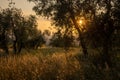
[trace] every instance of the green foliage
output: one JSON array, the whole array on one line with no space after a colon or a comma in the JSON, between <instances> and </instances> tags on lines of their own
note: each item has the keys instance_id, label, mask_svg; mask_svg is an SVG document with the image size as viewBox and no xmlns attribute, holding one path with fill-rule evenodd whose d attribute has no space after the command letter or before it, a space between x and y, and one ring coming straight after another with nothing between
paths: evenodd
<instances>
[{"instance_id":1,"label":"green foliage","mask_svg":"<svg viewBox=\"0 0 120 80\"><path fill-rule=\"evenodd\" d=\"M94 48L102 48L100 51L100 55L102 55L101 60L102 60L102 64L107 64L110 68L112 64L112 60L111 59L114 52L111 54L110 52L112 48L112 37L114 33L116 30L119 31L119 27L120 19L119 17L120 11L119 7L120 3L118 0L81 0L83 1L77 0L27 0L35 3L35 6L33 8L34 11L39 15L43 16L48 17L53 20L53 24L62 28L63 30L65 25L66 30L68 28L74 27L78 32L79 36L79 40L84 54L87 55L88 53L87 45L89 44L90 46L89 45L90 48L92 44L93 49ZM63 41L61 36L60 36L53 38L52 42L53 41L55 45L56 46L62 46L58 44L58 42L66 45ZM84 17L86 21L86 25L84 25L80 26L77 21L81 18L79 17ZM63 37L68 39L68 35L67 33L67 37ZM83 29L80 27L84 27ZM68 40L66 43L69 42ZM99 52L99 49L98 50Z\"/></svg>"},{"instance_id":2,"label":"green foliage","mask_svg":"<svg viewBox=\"0 0 120 80\"><path fill-rule=\"evenodd\" d=\"M57 29L59 30L55 33L53 35L50 41L51 41L50 44L51 46L56 47L64 47L65 50L68 50L70 48L68 47L73 47L74 45L74 41L75 39L72 33L72 29L70 27L69 29L65 29L65 31L64 31L60 29Z\"/></svg>"},{"instance_id":3,"label":"green foliage","mask_svg":"<svg viewBox=\"0 0 120 80\"><path fill-rule=\"evenodd\" d=\"M80 43L81 41L81 45L83 49L83 53L86 54L88 54L87 51L86 45L84 40L83 37L82 32L83 30L79 27L81 27L78 23L77 21L81 18L80 17L84 15L84 11L83 13L84 7L82 6L86 4L84 3L88 3L88 1L87 0L83 1L75 0L45 0L47 1L39 0L35 0L37 1L32 0L28 0L28 1L36 3L35 4L35 5L33 9L37 14L43 16L48 17L53 20L53 24L56 26L58 26L64 29L65 26L66 30L68 28L73 28L73 27L78 31L79 39ZM68 34L65 35L69 36ZM85 5L87 6L87 4Z\"/></svg>"},{"instance_id":4,"label":"green foliage","mask_svg":"<svg viewBox=\"0 0 120 80\"><path fill-rule=\"evenodd\" d=\"M45 44L45 41L42 34L39 33L39 34L30 39L29 39L25 42L24 43L24 48L39 49L38 48L38 47L42 47L43 44Z\"/></svg>"},{"instance_id":5,"label":"green foliage","mask_svg":"<svg viewBox=\"0 0 120 80\"><path fill-rule=\"evenodd\" d=\"M36 47L40 46L45 43L45 39L44 41L42 33L38 30L37 29L37 20L36 16L32 15L27 16L23 16L22 12L23 11L14 7L13 8L9 7L11 8L2 9L2 11L0 13L1 18L0 19L0 39L1 37L0 42L2 44L1 46L6 52L7 54L8 52L8 46L7 48L8 44L6 44L10 42L13 46L12 48L13 48L14 53L20 53L25 44L30 43L28 42L33 42L30 44L34 44L31 46L37 46L34 48L38 48Z\"/></svg>"}]
</instances>

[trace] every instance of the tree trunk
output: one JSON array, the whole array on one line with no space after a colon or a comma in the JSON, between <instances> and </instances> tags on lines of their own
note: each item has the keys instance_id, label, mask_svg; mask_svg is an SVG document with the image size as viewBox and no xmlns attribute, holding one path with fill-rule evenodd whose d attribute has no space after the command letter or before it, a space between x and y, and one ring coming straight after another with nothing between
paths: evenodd
<instances>
[{"instance_id":1,"label":"tree trunk","mask_svg":"<svg viewBox=\"0 0 120 80\"><path fill-rule=\"evenodd\" d=\"M111 38L112 34L114 31L114 24L112 19L111 18L111 11L112 7L111 4L111 0L106 0L105 2L106 4L107 12L106 12L104 20L102 24L103 24L105 28L104 29L104 36L103 49L102 62L103 62L105 66L106 64L109 68L112 67L112 62L111 57L112 57L110 53L109 52L111 48ZM104 25L107 24L106 26Z\"/></svg>"},{"instance_id":2,"label":"tree trunk","mask_svg":"<svg viewBox=\"0 0 120 80\"><path fill-rule=\"evenodd\" d=\"M19 42L18 49L18 53L20 53L23 47L23 43L21 42Z\"/></svg>"},{"instance_id":3,"label":"tree trunk","mask_svg":"<svg viewBox=\"0 0 120 80\"><path fill-rule=\"evenodd\" d=\"M106 37L103 44L103 50L102 61L105 66L106 63L108 67L112 67L112 65L111 54L109 52L110 46L111 48L110 43L110 39Z\"/></svg>"},{"instance_id":4,"label":"tree trunk","mask_svg":"<svg viewBox=\"0 0 120 80\"><path fill-rule=\"evenodd\" d=\"M71 20L72 20L75 27L79 34L79 38L82 49L82 51L85 57L89 54L88 53L87 49L86 44L82 35L82 31L80 30L79 26L76 21L74 16L72 16Z\"/></svg>"},{"instance_id":5,"label":"tree trunk","mask_svg":"<svg viewBox=\"0 0 120 80\"><path fill-rule=\"evenodd\" d=\"M7 42L5 41L3 41L3 49L4 49L6 54L9 54L8 45L7 47Z\"/></svg>"},{"instance_id":6,"label":"tree trunk","mask_svg":"<svg viewBox=\"0 0 120 80\"><path fill-rule=\"evenodd\" d=\"M2 47L6 54L10 54L9 53L7 42L5 32L5 30L3 30L1 39L2 39L1 43L2 41Z\"/></svg>"},{"instance_id":7,"label":"tree trunk","mask_svg":"<svg viewBox=\"0 0 120 80\"><path fill-rule=\"evenodd\" d=\"M88 54L87 48L84 40L82 36L83 35L79 36L80 40L80 45L81 43L82 50L85 56L85 58Z\"/></svg>"},{"instance_id":8,"label":"tree trunk","mask_svg":"<svg viewBox=\"0 0 120 80\"><path fill-rule=\"evenodd\" d=\"M17 41L15 41L17 40L13 41L13 53L16 54L17 53L17 49L16 44L17 46Z\"/></svg>"}]
</instances>

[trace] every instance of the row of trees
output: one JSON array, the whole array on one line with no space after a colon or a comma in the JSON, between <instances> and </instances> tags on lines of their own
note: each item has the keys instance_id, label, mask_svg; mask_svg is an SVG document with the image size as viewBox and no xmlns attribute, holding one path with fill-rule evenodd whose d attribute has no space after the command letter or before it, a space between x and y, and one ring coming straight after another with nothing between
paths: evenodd
<instances>
[{"instance_id":1,"label":"row of trees","mask_svg":"<svg viewBox=\"0 0 120 80\"><path fill-rule=\"evenodd\" d=\"M37 47L44 43L45 43L45 41L41 32L42 31L37 30L37 19L34 15L24 16L21 9L15 8L16 7L12 6L13 2L10 2L9 7L10 8L2 9L0 11L0 46L5 52L5 53L9 54L9 46L12 45L13 52L16 54L16 53L20 53L22 48L39 48Z\"/></svg>"},{"instance_id":2,"label":"row of trees","mask_svg":"<svg viewBox=\"0 0 120 80\"><path fill-rule=\"evenodd\" d=\"M74 42L75 38L72 33L71 29L67 28L64 28L64 31L62 28L56 29L59 30L52 35L50 35L52 31L46 30L42 33L41 31L37 29L38 25L37 24L37 20L36 16L32 15L26 16L23 15L22 10L15 7L14 8L15 3L11 1L9 4L9 8L3 9L0 10L0 48L4 50L6 54L9 54L9 49L11 48L15 54L20 53L23 47L24 48L31 48L36 49L42 45L43 44L45 44L48 40L48 36L51 36L53 37L51 38L49 43L48 44L49 46L58 47L64 47L66 51L69 47L74 46Z\"/></svg>"},{"instance_id":3,"label":"row of trees","mask_svg":"<svg viewBox=\"0 0 120 80\"><path fill-rule=\"evenodd\" d=\"M112 55L110 51L113 49L112 45L114 44L112 43L117 43L118 46L115 45L114 47L119 47L118 40L119 39L120 15L120 1L118 0L27 0L35 3L33 10L39 15L52 19L53 23L57 28L58 32L55 33L51 39L50 45L57 47L64 47L67 51L68 47L73 46L75 39L76 38L72 35L76 34L73 32L77 32L79 42L82 49L83 54L87 57L88 55L88 49L92 47L93 49L93 47L98 49L101 61L100 62L101 67L105 67L106 63L109 67L112 67ZM36 17L32 15L28 16L24 16L22 12L23 11L12 6L15 3L11 2L10 1L9 8L0 10L0 46L8 55L9 53L9 45L12 45L12 50L13 48L14 53L20 53L22 48L33 48L35 49L42 44L45 43L44 37L42 37L46 34L49 36L50 32L46 30L43 34L41 31L37 30L37 19ZM79 21L81 18L84 19L84 26L83 24L79 24ZM118 36L117 37L117 38L114 37Z\"/></svg>"},{"instance_id":4,"label":"row of trees","mask_svg":"<svg viewBox=\"0 0 120 80\"><path fill-rule=\"evenodd\" d=\"M35 3L35 6L33 8L34 11L39 15L49 18L53 20L53 24L58 27L61 27L62 29L66 28L66 30L65 34L69 35L67 31L69 31L68 28L70 29L75 28L79 36L79 40L81 45L82 50L85 56L89 55L88 54L88 43L93 44L91 45L97 48L102 48L100 51L101 67L105 67L106 63L109 67L112 67L112 63L111 56L110 52L112 48L112 37L115 35L118 35L120 26L120 1L118 0L27 0ZM86 22L86 23L84 26L84 30L82 25L82 28L81 25L78 24L78 20L83 16ZM115 33L116 31L116 34Z\"/></svg>"}]
</instances>

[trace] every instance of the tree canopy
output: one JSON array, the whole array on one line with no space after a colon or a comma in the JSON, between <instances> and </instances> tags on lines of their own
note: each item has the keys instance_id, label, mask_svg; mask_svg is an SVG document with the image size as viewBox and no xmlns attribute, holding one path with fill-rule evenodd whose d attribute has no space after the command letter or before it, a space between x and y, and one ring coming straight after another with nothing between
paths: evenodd
<instances>
[{"instance_id":1,"label":"tree canopy","mask_svg":"<svg viewBox=\"0 0 120 80\"><path fill-rule=\"evenodd\" d=\"M120 22L119 17L120 11L119 7L120 3L119 0L27 0L35 3L35 6L33 8L33 9L37 14L51 19L53 24L56 26L69 28L72 27L73 27L78 31L80 43L84 54L88 54L86 41L88 37L91 38L87 40L91 40L93 43L91 44L101 43L102 51L102 55L101 55L103 66L106 62L110 67L111 61L111 57L109 53L109 49L110 49L112 43L111 42L112 35L114 34L114 31L119 29L119 24ZM85 29L86 30L81 29L81 25L78 22L81 17L85 17L84 18L86 21L86 25L84 25ZM97 40L98 39L100 40Z\"/></svg>"},{"instance_id":2,"label":"tree canopy","mask_svg":"<svg viewBox=\"0 0 120 80\"><path fill-rule=\"evenodd\" d=\"M27 44L30 45L26 47L29 47L30 47L31 43L32 41L33 45L31 47L34 48L36 48L42 44L46 42L45 41L43 38L42 34L39 33L39 30L37 30L37 20L36 16L32 15L26 16L24 16L22 10L15 7L8 7L10 8L2 9L1 8L0 15L0 32L1 30L0 35L0 46L8 55L9 51L9 44L12 45L13 45L12 48L14 53L20 53L22 48L24 48L26 44L27 46Z\"/></svg>"}]
</instances>

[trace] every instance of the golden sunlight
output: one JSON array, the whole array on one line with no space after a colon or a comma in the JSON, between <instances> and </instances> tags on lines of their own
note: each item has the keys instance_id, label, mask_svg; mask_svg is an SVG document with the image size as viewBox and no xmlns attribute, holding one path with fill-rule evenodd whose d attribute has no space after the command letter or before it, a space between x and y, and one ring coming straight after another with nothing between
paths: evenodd
<instances>
[{"instance_id":1,"label":"golden sunlight","mask_svg":"<svg viewBox=\"0 0 120 80\"><path fill-rule=\"evenodd\" d=\"M79 22L80 26L81 25L83 24L83 20L80 19Z\"/></svg>"},{"instance_id":2,"label":"golden sunlight","mask_svg":"<svg viewBox=\"0 0 120 80\"><path fill-rule=\"evenodd\" d=\"M82 18L78 20L78 24L81 29L83 29L85 26L85 20Z\"/></svg>"},{"instance_id":3,"label":"golden sunlight","mask_svg":"<svg viewBox=\"0 0 120 80\"><path fill-rule=\"evenodd\" d=\"M79 26L79 28L83 30L84 28L85 30L86 25L86 21L84 17L83 17L79 18L79 20L77 22Z\"/></svg>"},{"instance_id":4,"label":"golden sunlight","mask_svg":"<svg viewBox=\"0 0 120 80\"><path fill-rule=\"evenodd\" d=\"M85 24L85 19L86 18L82 17L78 19L77 22L80 26L86 25Z\"/></svg>"}]
</instances>

